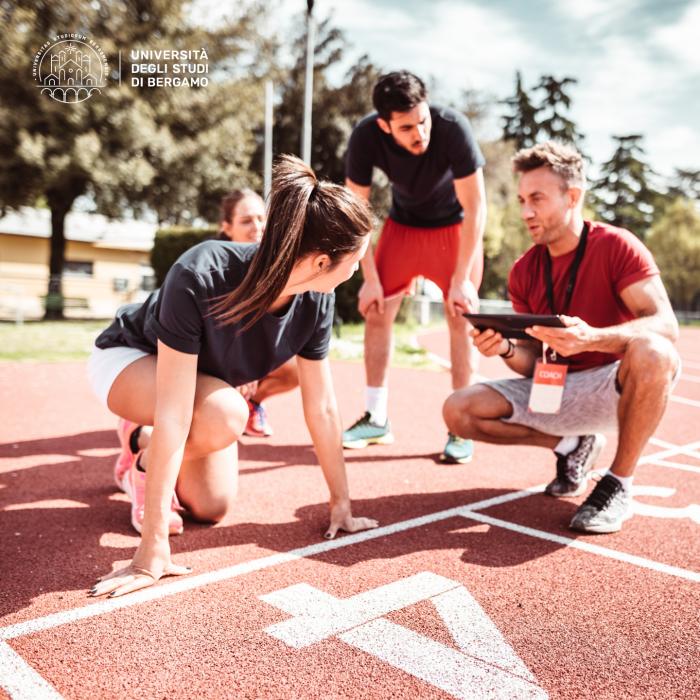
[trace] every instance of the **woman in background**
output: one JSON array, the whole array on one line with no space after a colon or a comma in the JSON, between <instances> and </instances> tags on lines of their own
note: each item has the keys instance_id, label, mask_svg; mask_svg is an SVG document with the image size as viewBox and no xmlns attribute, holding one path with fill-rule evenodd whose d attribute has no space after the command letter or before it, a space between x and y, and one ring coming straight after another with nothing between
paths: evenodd
<instances>
[{"instance_id":1,"label":"woman in background","mask_svg":"<svg viewBox=\"0 0 700 700\"><path fill-rule=\"evenodd\" d=\"M221 207L219 240L230 240L241 243L260 243L265 225L265 205L261 197L251 189L245 188L234 190L222 199ZM239 388L249 405L249 417L244 431L245 435L256 437L266 437L272 435L273 431L262 402L269 397L295 389L299 384L296 359L293 358L260 381Z\"/></svg>"}]
</instances>

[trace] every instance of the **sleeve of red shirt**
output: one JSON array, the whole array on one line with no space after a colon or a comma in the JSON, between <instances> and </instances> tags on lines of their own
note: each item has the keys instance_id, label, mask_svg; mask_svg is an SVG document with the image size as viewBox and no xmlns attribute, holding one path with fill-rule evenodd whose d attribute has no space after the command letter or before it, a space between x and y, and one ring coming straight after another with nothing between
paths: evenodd
<instances>
[{"instance_id":1,"label":"sleeve of red shirt","mask_svg":"<svg viewBox=\"0 0 700 700\"><path fill-rule=\"evenodd\" d=\"M523 284L524 276L524 266L522 259L515 262L508 275L508 294L514 310L517 313L533 313L527 301L527 294Z\"/></svg>"},{"instance_id":2,"label":"sleeve of red shirt","mask_svg":"<svg viewBox=\"0 0 700 700\"><path fill-rule=\"evenodd\" d=\"M618 295L632 284L646 278L660 274L657 266L651 253L641 240L631 233L623 230L614 238L615 244L610 256L612 278L615 290Z\"/></svg>"}]
</instances>

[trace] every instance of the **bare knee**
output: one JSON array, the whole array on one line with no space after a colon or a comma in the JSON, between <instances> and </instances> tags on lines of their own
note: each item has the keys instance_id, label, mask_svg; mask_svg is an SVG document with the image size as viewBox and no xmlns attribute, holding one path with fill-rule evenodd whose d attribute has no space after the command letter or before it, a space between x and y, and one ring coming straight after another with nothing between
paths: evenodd
<instances>
[{"instance_id":1,"label":"bare knee","mask_svg":"<svg viewBox=\"0 0 700 700\"><path fill-rule=\"evenodd\" d=\"M471 433L471 422L473 418L473 386L469 388L458 390L448 397L443 406L443 417L448 430L452 433L461 437L470 437Z\"/></svg>"},{"instance_id":2,"label":"bare knee","mask_svg":"<svg viewBox=\"0 0 700 700\"><path fill-rule=\"evenodd\" d=\"M200 522L215 524L221 521L233 510L233 506L235 499L235 494L231 494L230 496L213 498L209 498L206 502L186 504L186 507L191 517Z\"/></svg>"},{"instance_id":3,"label":"bare knee","mask_svg":"<svg viewBox=\"0 0 700 700\"><path fill-rule=\"evenodd\" d=\"M626 377L640 378L649 383L670 385L673 377L678 367L678 355L672 343L664 337L657 334L650 333L633 339L628 343L620 369L620 378L623 385Z\"/></svg>"},{"instance_id":4,"label":"bare knee","mask_svg":"<svg viewBox=\"0 0 700 700\"><path fill-rule=\"evenodd\" d=\"M212 393L196 405L188 440L190 448L202 453L213 452L224 448L234 443L242 434L249 416L248 405L239 392L232 388L225 388Z\"/></svg>"}]
</instances>

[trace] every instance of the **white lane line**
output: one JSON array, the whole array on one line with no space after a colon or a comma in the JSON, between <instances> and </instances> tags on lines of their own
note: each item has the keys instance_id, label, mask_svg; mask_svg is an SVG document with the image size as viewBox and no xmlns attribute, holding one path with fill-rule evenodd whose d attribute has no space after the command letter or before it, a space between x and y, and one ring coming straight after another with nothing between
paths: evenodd
<instances>
[{"instance_id":1,"label":"white lane line","mask_svg":"<svg viewBox=\"0 0 700 700\"><path fill-rule=\"evenodd\" d=\"M526 535L608 558L684 579L697 583L700 582L700 573L666 564L628 553L614 550L587 542L558 535L496 518L464 508L463 517L506 529Z\"/></svg>"},{"instance_id":2,"label":"white lane line","mask_svg":"<svg viewBox=\"0 0 700 700\"><path fill-rule=\"evenodd\" d=\"M690 361L692 360L687 360L684 358L682 358L682 367L685 368L696 369L700 369L700 362Z\"/></svg>"},{"instance_id":3,"label":"white lane line","mask_svg":"<svg viewBox=\"0 0 700 700\"><path fill-rule=\"evenodd\" d=\"M682 381L686 381L696 383L700 383L700 376L692 375L687 375L683 373L681 373L680 380Z\"/></svg>"},{"instance_id":4,"label":"white lane line","mask_svg":"<svg viewBox=\"0 0 700 700\"><path fill-rule=\"evenodd\" d=\"M5 642L0 642L0 687L7 692L12 700L62 700L62 696L16 652Z\"/></svg>"},{"instance_id":5,"label":"white lane line","mask_svg":"<svg viewBox=\"0 0 700 700\"><path fill-rule=\"evenodd\" d=\"M293 550L256 559L202 574L176 579L114 599L103 599L81 607L55 613L0 628L0 640L12 639L105 614L113 611L156 600L211 584L224 581L282 564L322 554L326 552L431 524L476 510L480 510L533 495L544 490L545 483L532 487L418 517L371 530L346 536L336 540L326 541ZM700 446L699 442L683 446L676 446L642 458L641 463L672 456L683 450Z\"/></svg>"},{"instance_id":6,"label":"white lane line","mask_svg":"<svg viewBox=\"0 0 700 700\"><path fill-rule=\"evenodd\" d=\"M695 451L700 447L700 441L695 442L680 446L674 445L661 440L653 438L648 442L652 442L658 446L669 446L668 448L660 452L644 456L638 461L638 465L652 462L655 460L663 459L681 454L696 457L700 457Z\"/></svg>"},{"instance_id":7,"label":"white lane line","mask_svg":"<svg viewBox=\"0 0 700 700\"><path fill-rule=\"evenodd\" d=\"M673 462L665 460L653 460L647 463L658 466L675 469L688 472L700 474L700 467L693 466L681 463Z\"/></svg>"},{"instance_id":8,"label":"white lane line","mask_svg":"<svg viewBox=\"0 0 700 700\"><path fill-rule=\"evenodd\" d=\"M673 395L669 397L669 400L678 403L695 407L700 407L700 401L695 400L679 396Z\"/></svg>"},{"instance_id":9,"label":"white lane line","mask_svg":"<svg viewBox=\"0 0 700 700\"><path fill-rule=\"evenodd\" d=\"M108 613L120 609L143 603L161 599L169 596L304 558L312 557L334 550L459 516L465 507L463 505L374 529L346 536L336 540L325 541L283 553L276 554L198 575L175 579L161 585L140 590L123 597L111 599L102 599L98 602L8 626L0 629L0 639L11 639ZM489 507L529 496L545 487L540 486L465 505L469 508Z\"/></svg>"}]
</instances>

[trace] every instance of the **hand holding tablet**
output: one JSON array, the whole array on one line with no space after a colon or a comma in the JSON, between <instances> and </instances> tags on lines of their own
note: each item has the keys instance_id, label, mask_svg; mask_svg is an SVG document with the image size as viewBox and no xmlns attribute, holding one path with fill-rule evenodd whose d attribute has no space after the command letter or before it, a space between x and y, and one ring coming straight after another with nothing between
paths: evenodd
<instances>
[{"instance_id":1,"label":"hand holding tablet","mask_svg":"<svg viewBox=\"0 0 700 700\"><path fill-rule=\"evenodd\" d=\"M521 314L480 314L464 313L464 317L468 319L475 328L481 331L491 329L501 334L503 338L514 339L533 339L524 330L536 325L562 328L566 327L559 317L555 315Z\"/></svg>"}]
</instances>

